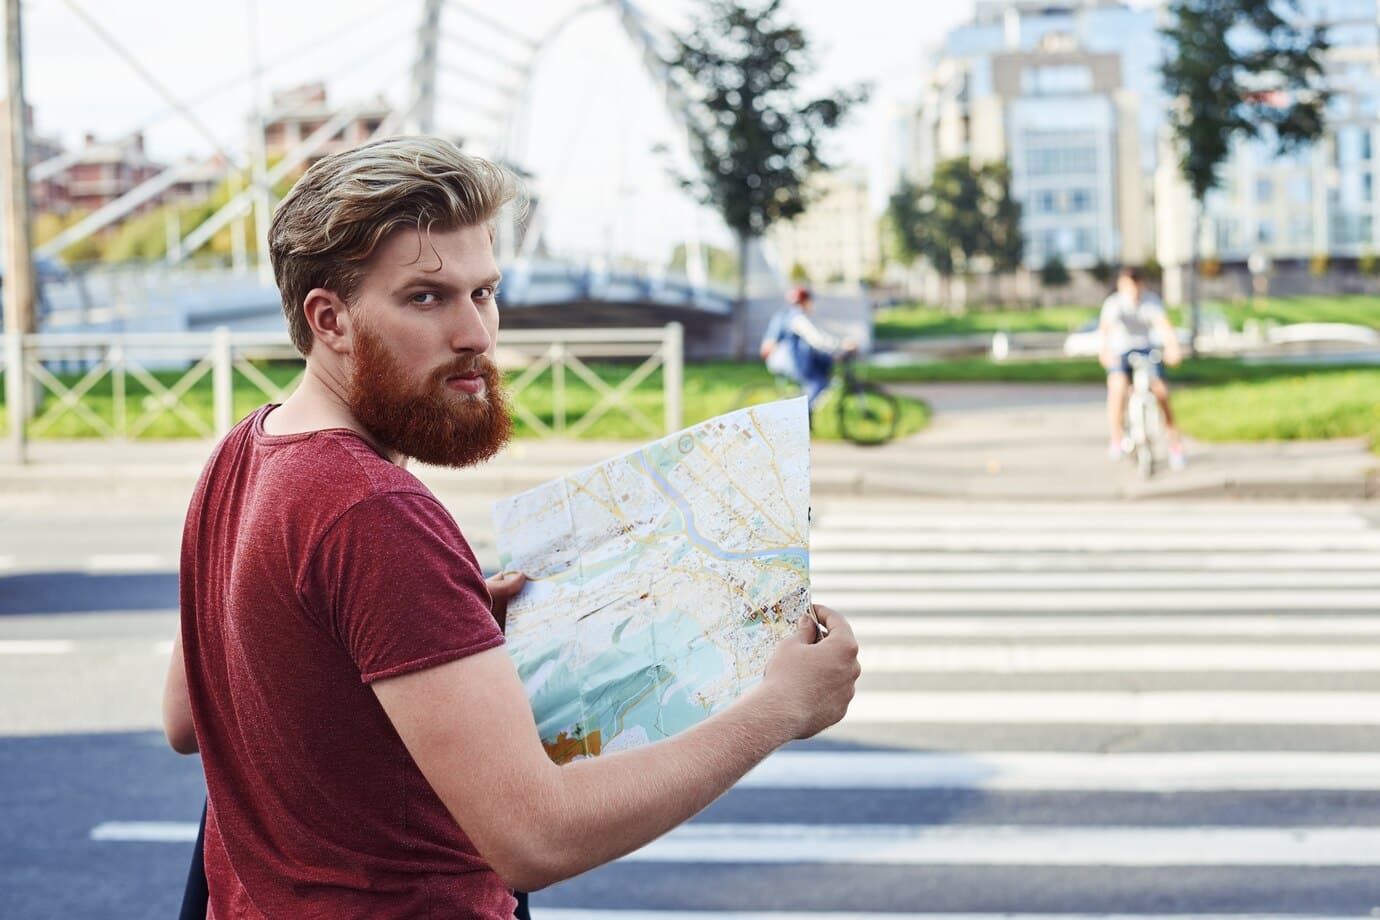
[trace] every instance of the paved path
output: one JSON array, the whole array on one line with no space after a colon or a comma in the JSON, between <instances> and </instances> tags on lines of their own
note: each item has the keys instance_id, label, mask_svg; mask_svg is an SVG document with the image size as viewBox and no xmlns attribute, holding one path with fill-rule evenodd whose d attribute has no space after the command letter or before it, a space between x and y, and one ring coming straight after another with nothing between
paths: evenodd
<instances>
[{"instance_id":1,"label":"paved path","mask_svg":"<svg viewBox=\"0 0 1380 920\"><path fill-rule=\"evenodd\" d=\"M1354 499L1380 496L1379 461L1360 439L1292 443L1215 445L1189 442L1190 469L1142 481L1130 464L1106 460L1101 387L1084 385L998 384L899 384L895 390L926 400L936 410L931 428L915 436L874 449L819 441L812 446L812 477L815 494L903 495L983 499L1103 500L1179 497L1236 497ZM72 501L138 505L162 499L184 504L211 445L200 442L107 444L39 441L32 444L33 463L26 467L0 466L0 502ZM629 450L629 442L523 440L480 469L459 471L419 468L417 473L443 497L508 495Z\"/></svg>"},{"instance_id":2,"label":"paved path","mask_svg":"<svg viewBox=\"0 0 1380 920\"><path fill-rule=\"evenodd\" d=\"M1380 520L1371 506L1336 503L1161 502L1144 506L849 498L817 501L811 566L817 597L849 612L861 639L865 675L848 720L826 735L777 755L695 821L632 857L537 894L534 915L545 920L689 920L729 920L835 920L873 916L1030 917L1365 916L1380 897ZM157 732L157 698L175 616L175 578L155 559L164 524L144 516L122 529L116 514L86 525L12 511L0 532L0 553L12 560L0 622L0 909L5 917L152 918L172 916L202 791L198 761L169 753ZM37 552L67 544L68 558Z\"/></svg>"}]
</instances>

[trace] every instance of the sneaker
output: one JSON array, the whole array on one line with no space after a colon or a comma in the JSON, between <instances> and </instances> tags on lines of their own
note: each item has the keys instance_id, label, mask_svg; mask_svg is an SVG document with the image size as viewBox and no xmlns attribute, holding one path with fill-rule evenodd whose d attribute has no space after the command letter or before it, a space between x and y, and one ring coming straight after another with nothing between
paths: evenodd
<instances>
[{"instance_id":1,"label":"sneaker","mask_svg":"<svg viewBox=\"0 0 1380 920\"><path fill-rule=\"evenodd\" d=\"M1186 458L1182 447L1177 445L1170 448L1168 456L1170 469L1174 471L1182 471L1186 466Z\"/></svg>"},{"instance_id":2,"label":"sneaker","mask_svg":"<svg viewBox=\"0 0 1380 920\"><path fill-rule=\"evenodd\" d=\"M1121 460L1124 454L1123 448L1120 442L1113 441L1109 443L1107 450L1107 456L1109 460L1116 461Z\"/></svg>"}]
</instances>

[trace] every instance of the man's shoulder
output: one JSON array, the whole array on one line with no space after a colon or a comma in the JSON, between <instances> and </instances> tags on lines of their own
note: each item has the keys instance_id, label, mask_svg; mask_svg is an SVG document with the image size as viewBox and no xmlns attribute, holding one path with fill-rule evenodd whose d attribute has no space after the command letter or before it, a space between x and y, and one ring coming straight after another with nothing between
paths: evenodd
<instances>
[{"instance_id":1,"label":"man's shoulder","mask_svg":"<svg viewBox=\"0 0 1380 920\"><path fill-rule=\"evenodd\" d=\"M269 504L288 517L312 518L323 522L337 518L356 505L378 496L398 496L403 503L432 503L436 501L429 489L411 473L381 456L360 435L345 429L328 429L263 440L257 437L252 417L232 431L208 466L205 476L214 486L238 482L249 488L256 504ZM304 514L307 507L315 509L316 514Z\"/></svg>"}]
</instances>

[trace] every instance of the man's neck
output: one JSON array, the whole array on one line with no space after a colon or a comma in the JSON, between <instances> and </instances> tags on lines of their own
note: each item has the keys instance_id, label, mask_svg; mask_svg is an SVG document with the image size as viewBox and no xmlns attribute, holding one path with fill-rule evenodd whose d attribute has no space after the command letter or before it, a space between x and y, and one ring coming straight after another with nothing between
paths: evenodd
<instances>
[{"instance_id":1,"label":"man's neck","mask_svg":"<svg viewBox=\"0 0 1380 920\"><path fill-rule=\"evenodd\" d=\"M345 399L343 383L324 373L308 358L307 367L296 389L280 406L264 418L264 430L271 435L288 435L332 429L344 429L352 431L368 442L379 454L398 466L404 466L407 458L383 448L352 414Z\"/></svg>"}]
</instances>

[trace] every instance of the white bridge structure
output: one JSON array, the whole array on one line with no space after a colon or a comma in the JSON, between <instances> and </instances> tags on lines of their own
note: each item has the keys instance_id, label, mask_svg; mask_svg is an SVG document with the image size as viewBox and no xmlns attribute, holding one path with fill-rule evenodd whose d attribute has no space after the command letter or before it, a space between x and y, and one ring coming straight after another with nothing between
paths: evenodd
<instances>
[{"instance_id":1,"label":"white bridge structure","mask_svg":"<svg viewBox=\"0 0 1380 920\"><path fill-rule=\"evenodd\" d=\"M255 357L273 360L289 357L280 301L266 259L254 261L250 252L264 253L275 187L337 139L363 106L347 104L269 166L265 152L262 111L254 112L247 155L219 142L190 102L162 83L85 9L90 0L62 0L204 139L237 192L194 228L169 225L165 258L157 262L67 269L52 257L138 212L179 180L186 165L173 165L39 246L36 335L3 334L0 374L19 377L20 399L7 380L6 427L17 459L24 460L26 436L52 436L79 422L85 436L119 439L145 436L156 418L177 417L206 437L224 430L234 382L248 380L268 398L281 398L283 389L259 372ZM710 284L698 221L685 222L679 271L606 255L563 256L546 245L545 222L561 207L560 181L547 185L528 163L535 75L539 60L572 24L593 13L612 14L656 88L676 134L664 154L680 175L694 175L709 116L666 64L672 36L631 0L574 0L539 36L520 33L472 0L412 0L421 3L408 79L410 98L379 125L373 137L420 132L455 137L467 149L509 166L527 182L533 206L523 222L506 215L497 235L503 280L504 340L528 367L523 384L545 369L560 388L569 372L600 393L587 421L560 408L555 420L524 418L541 435L575 436L607 412L633 413L627 381L641 382L660 369L666 407L662 418L636 420L651 434L679 426L681 356L727 354L734 337L734 292ZM763 325L784 282L755 246L748 261L763 293L751 327ZM483 29L503 42L483 44L485 68L449 58L457 29L466 36ZM598 358L642 362L618 385L601 383L590 362ZM225 230L233 243L228 264L207 262L203 249ZM33 182L55 174L73 162L73 153L30 165ZM117 397L121 407L103 415L83 404L84 397L108 391ZM193 398L204 400L205 380L214 381L214 418L187 407ZM256 108L264 71L256 62L241 82L253 81ZM367 17L329 33L372 26ZM126 406L131 391L140 393L138 406ZM518 387L516 412L526 414Z\"/></svg>"},{"instance_id":2,"label":"white bridge structure","mask_svg":"<svg viewBox=\"0 0 1380 920\"><path fill-rule=\"evenodd\" d=\"M681 320L694 341L715 337L711 331L725 326L732 311L732 293L709 285L698 223L689 220L684 228L684 268L680 271L627 267L607 257L564 258L548 253L543 232L548 213L559 207L559 189L547 190L528 164L533 80L539 59L572 24L594 12L612 13L661 95L678 137L666 152L683 175L694 173L707 118L667 65L670 35L630 0L577 0L540 35L523 34L471 1L422 0L410 76L410 101L394 110L374 131L374 138L403 133L443 134L527 177L534 207L522 227L510 218L497 235L509 327L566 325L561 316L574 314L627 326ZM43 331L193 331L226 324L237 330L260 330L278 308L267 260L250 265L248 233L258 235L256 252L265 253L267 227L274 203L272 189L339 138L360 109L347 104L269 167L263 151L263 130L251 131L248 158L219 143L195 113L126 54L134 66L203 135L224 164L224 177L243 182L243 188L195 228L170 228L166 255L160 266L85 270L80 275L40 271L39 328ZM39 257L50 257L127 217L168 189L188 169L184 162L163 171L38 247ZM458 42L443 42L453 28L484 31L503 40L501 53L486 45L485 69L445 57ZM199 268L192 259L215 235L229 227L235 250L228 270ZM31 166L31 179L43 179L72 163L73 153ZM63 0L119 52L122 46L73 0ZM459 124L441 123L439 99ZM457 83L463 92L440 94L439 87Z\"/></svg>"}]
</instances>

